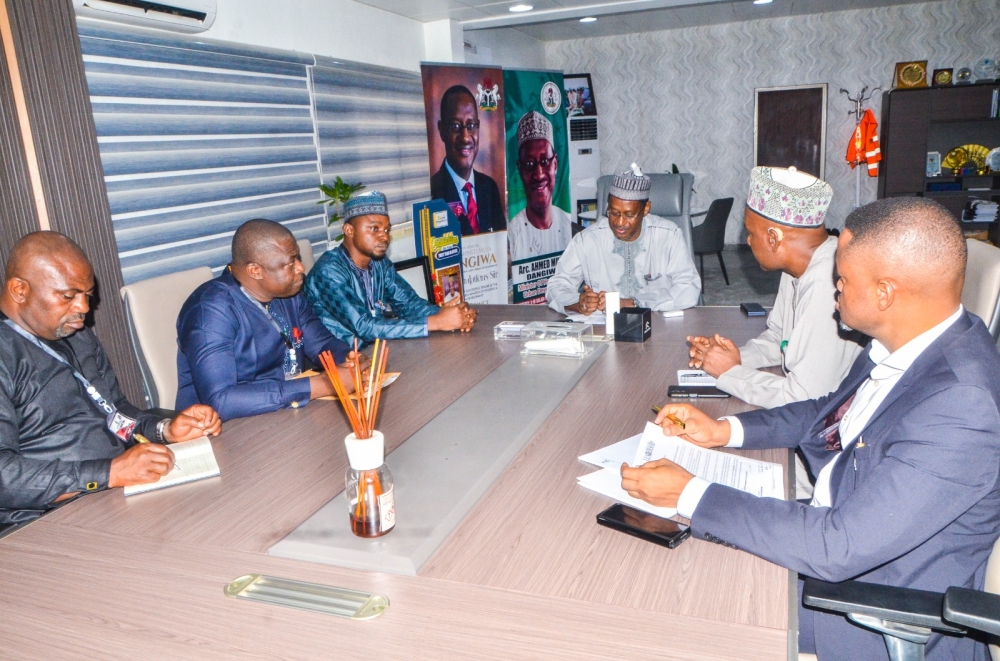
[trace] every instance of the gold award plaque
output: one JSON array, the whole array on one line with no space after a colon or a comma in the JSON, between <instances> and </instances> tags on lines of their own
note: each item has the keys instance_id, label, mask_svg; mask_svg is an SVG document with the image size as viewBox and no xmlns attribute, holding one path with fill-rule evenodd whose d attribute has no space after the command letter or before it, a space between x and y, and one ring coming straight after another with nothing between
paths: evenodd
<instances>
[{"instance_id":1,"label":"gold award plaque","mask_svg":"<svg viewBox=\"0 0 1000 661\"><path fill-rule=\"evenodd\" d=\"M911 62L901 62L896 64L895 71L895 86L898 88L918 88L927 86L927 61L913 61Z\"/></svg>"},{"instance_id":2,"label":"gold award plaque","mask_svg":"<svg viewBox=\"0 0 1000 661\"><path fill-rule=\"evenodd\" d=\"M950 68L946 69L935 69L932 78L933 86L947 86L952 84L953 69Z\"/></svg>"}]
</instances>

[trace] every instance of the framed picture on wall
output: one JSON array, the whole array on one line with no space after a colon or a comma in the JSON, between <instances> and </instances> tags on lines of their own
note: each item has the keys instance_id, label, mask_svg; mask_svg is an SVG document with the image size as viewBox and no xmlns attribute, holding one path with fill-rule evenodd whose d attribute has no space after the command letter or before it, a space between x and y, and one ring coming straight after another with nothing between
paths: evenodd
<instances>
[{"instance_id":1,"label":"framed picture on wall","mask_svg":"<svg viewBox=\"0 0 1000 661\"><path fill-rule=\"evenodd\" d=\"M785 87L755 88L754 166L788 167L793 166L799 170L825 180L825 164L827 113L827 83Z\"/></svg>"},{"instance_id":2,"label":"framed picture on wall","mask_svg":"<svg viewBox=\"0 0 1000 661\"><path fill-rule=\"evenodd\" d=\"M566 99L566 105L569 117L597 114L590 73L583 74L564 74L564 91Z\"/></svg>"}]
</instances>

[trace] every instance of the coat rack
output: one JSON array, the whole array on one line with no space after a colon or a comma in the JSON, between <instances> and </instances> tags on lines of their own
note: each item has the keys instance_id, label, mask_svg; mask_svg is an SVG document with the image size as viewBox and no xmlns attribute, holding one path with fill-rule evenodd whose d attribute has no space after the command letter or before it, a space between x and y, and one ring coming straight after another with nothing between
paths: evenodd
<instances>
[{"instance_id":1,"label":"coat rack","mask_svg":"<svg viewBox=\"0 0 1000 661\"><path fill-rule=\"evenodd\" d=\"M868 87L864 86L858 94L852 96L848 90L842 88L838 91L847 95L847 99L854 103L854 109L847 111L848 115L855 115L856 122L855 133L864 113L864 104L872 98L874 94L882 89L882 86L875 87L871 92L866 95ZM862 161L859 160L853 163L856 175L855 198L854 209L860 208L861 169L858 167Z\"/></svg>"}]
</instances>

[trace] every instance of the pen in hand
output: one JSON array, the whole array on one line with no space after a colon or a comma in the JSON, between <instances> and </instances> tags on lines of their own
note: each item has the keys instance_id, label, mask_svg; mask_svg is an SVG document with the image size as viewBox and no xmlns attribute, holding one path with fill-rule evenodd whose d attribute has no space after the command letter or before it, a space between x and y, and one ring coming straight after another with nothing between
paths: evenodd
<instances>
[{"instance_id":1,"label":"pen in hand","mask_svg":"<svg viewBox=\"0 0 1000 661\"><path fill-rule=\"evenodd\" d=\"M665 417L677 426L683 430L687 428L683 421L672 414L667 414ZM658 405L653 405L652 409L655 413L659 413L662 409L662 407Z\"/></svg>"},{"instance_id":2,"label":"pen in hand","mask_svg":"<svg viewBox=\"0 0 1000 661\"><path fill-rule=\"evenodd\" d=\"M148 444L151 442L144 435L137 433L133 433L133 439L139 444ZM175 458L174 464L174 468L179 469L179 465Z\"/></svg>"}]
</instances>

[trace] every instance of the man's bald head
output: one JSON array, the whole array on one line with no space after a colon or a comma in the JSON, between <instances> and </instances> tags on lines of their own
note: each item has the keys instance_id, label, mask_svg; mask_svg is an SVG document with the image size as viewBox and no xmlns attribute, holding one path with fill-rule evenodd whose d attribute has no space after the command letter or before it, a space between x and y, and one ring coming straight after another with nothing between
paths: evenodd
<instances>
[{"instance_id":1,"label":"man's bald head","mask_svg":"<svg viewBox=\"0 0 1000 661\"><path fill-rule=\"evenodd\" d=\"M915 197L897 197L879 200L855 210L846 218L845 229L851 233L845 250L852 252L856 250L868 252L885 270L925 291L944 289L960 293L964 282L967 259L967 245L959 224L953 215L940 204L930 199Z\"/></svg>"},{"instance_id":2,"label":"man's bald head","mask_svg":"<svg viewBox=\"0 0 1000 661\"><path fill-rule=\"evenodd\" d=\"M290 240L294 243L294 235L284 226L279 223L265 219L253 219L240 226L234 234L232 245L232 262L234 266L244 267L250 263L264 264L274 252L275 245L279 245Z\"/></svg>"},{"instance_id":3,"label":"man's bald head","mask_svg":"<svg viewBox=\"0 0 1000 661\"><path fill-rule=\"evenodd\" d=\"M51 340L67 337L83 328L83 322L90 308L90 299L94 289L93 271L86 256L77 244L62 234L47 231L29 234L18 241L11 252L6 266L4 287L0 295L0 310L20 326L39 337Z\"/></svg>"},{"instance_id":4,"label":"man's bald head","mask_svg":"<svg viewBox=\"0 0 1000 661\"><path fill-rule=\"evenodd\" d=\"M8 258L5 271L5 281L15 277L28 278L32 271L46 265L70 262L83 263L90 267L90 263L82 249L71 239L60 233L51 231L38 231L24 236L16 243Z\"/></svg>"}]
</instances>

